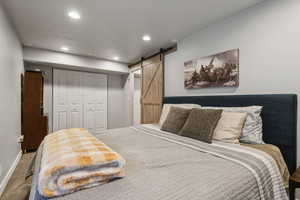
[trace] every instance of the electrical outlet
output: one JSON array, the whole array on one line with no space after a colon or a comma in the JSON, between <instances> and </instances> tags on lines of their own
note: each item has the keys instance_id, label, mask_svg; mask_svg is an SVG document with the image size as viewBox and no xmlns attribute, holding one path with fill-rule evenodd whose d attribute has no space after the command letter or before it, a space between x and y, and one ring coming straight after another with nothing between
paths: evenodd
<instances>
[{"instance_id":1,"label":"electrical outlet","mask_svg":"<svg viewBox=\"0 0 300 200\"><path fill-rule=\"evenodd\" d=\"M18 143L22 143L24 139L24 135L22 135L18 137Z\"/></svg>"}]
</instances>

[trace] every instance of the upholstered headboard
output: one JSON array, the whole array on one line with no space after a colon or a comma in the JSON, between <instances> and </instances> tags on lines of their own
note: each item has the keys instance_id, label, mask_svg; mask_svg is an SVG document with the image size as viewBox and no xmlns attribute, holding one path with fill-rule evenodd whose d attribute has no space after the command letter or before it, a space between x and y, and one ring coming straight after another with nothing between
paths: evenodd
<instances>
[{"instance_id":1,"label":"upholstered headboard","mask_svg":"<svg viewBox=\"0 0 300 200\"><path fill-rule=\"evenodd\" d=\"M263 106L262 114L261 114L263 122L263 140L267 143L275 145L280 148L286 162L291 173L295 171L296 167L297 157L297 95L293 94L270 94L266 95L241 95L219 96L196 96L174 97L165 97L163 103L192 103L201 105L206 106L242 106L259 105Z\"/></svg>"}]
</instances>

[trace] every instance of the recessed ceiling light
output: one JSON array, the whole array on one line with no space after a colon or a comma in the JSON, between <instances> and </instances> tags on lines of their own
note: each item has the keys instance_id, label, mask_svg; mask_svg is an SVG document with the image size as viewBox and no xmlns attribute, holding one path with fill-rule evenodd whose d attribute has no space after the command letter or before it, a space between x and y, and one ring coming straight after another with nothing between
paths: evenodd
<instances>
[{"instance_id":1,"label":"recessed ceiling light","mask_svg":"<svg viewBox=\"0 0 300 200\"><path fill-rule=\"evenodd\" d=\"M61 49L63 51L69 51L69 48L65 46L62 46Z\"/></svg>"},{"instance_id":2,"label":"recessed ceiling light","mask_svg":"<svg viewBox=\"0 0 300 200\"><path fill-rule=\"evenodd\" d=\"M116 56L112 58L117 61L120 59L118 58L120 57Z\"/></svg>"},{"instance_id":3,"label":"recessed ceiling light","mask_svg":"<svg viewBox=\"0 0 300 200\"><path fill-rule=\"evenodd\" d=\"M70 11L69 10L68 15L71 19L79 20L81 18L80 14L76 11L72 10L74 11Z\"/></svg>"},{"instance_id":4,"label":"recessed ceiling light","mask_svg":"<svg viewBox=\"0 0 300 200\"><path fill-rule=\"evenodd\" d=\"M141 38L145 41L150 41L151 39L152 38L148 35L145 35Z\"/></svg>"}]
</instances>

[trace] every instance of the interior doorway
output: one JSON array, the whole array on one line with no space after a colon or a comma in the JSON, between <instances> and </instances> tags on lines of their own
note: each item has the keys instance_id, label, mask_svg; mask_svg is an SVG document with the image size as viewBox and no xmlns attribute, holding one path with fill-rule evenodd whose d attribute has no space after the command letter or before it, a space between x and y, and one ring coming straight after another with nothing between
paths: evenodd
<instances>
[{"instance_id":1,"label":"interior doorway","mask_svg":"<svg viewBox=\"0 0 300 200\"><path fill-rule=\"evenodd\" d=\"M141 123L141 106L140 102L141 96L141 69L139 69L133 72L134 76L134 86L133 109L133 121L134 125L142 124Z\"/></svg>"}]
</instances>

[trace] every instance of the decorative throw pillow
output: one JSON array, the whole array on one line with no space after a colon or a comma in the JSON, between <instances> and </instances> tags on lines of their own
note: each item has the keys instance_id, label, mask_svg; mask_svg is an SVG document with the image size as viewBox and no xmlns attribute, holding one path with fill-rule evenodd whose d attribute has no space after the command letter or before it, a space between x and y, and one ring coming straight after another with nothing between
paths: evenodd
<instances>
[{"instance_id":1,"label":"decorative throw pillow","mask_svg":"<svg viewBox=\"0 0 300 200\"><path fill-rule=\"evenodd\" d=\"M262 106L250 106L246 107L203 107L201 108L208 109L222 109L227 112L239 112L246 113L248 114L243 128L242 135L240 139L240 142L245 143L260 144L264 144L264 142L262 138L263 137L262 128L262 119L260 115L262 110Z\"/></svg>"},{"instance_id":2,"label":"decorative throw pillow","mask_svg":"<svg viewBox=\"0 0 300 200\"><path fill-rule=\"evenodd\" d=\"M222 110L210 109L201 109L193 108L190 113L183 127L180 132L180 135L188 137L202 141L207 143L211 143L214 131L215 128L221 116Z\"/></svg>"},{"instance_id":3,"label":"decorative throw pillow","mask_svg":"<svg viewBox=\"0 0 300 200\"><path fill-rule=\"evenodd\" d=\"M178 134L185 122L191 110L178 107L175 107L171 106L168 114L161 127L161 130L173 133Z\"/></svg>"},{"instance_id":4,"label":"decorative throw pillow","mask_svg":"<svg viewBox=\"0 0 300 200\"><path fill-rule=\"evenodd\" d=\"M201 106L197 104L164 104L163 107L161 114L160 121L159 120L159 125L162 126L162 125L166 119L167 116L170 110L171 106L183 108L188 109L197 108L201 108Z\"/></svg>"},{"instance_id":5,"label":"decorative throw pillow","mask_svg":"<svg viewBox=\"0 0 300 200\"><path fill-rule=\"evenodd\" d=\"M242 134L242 130L247 116L247 113L230 112L224 111L223 111L220 118L214 131L213 138L215 140L216 140L229 143L234 143L238 144L239 142L239 138L240 138Z\"/></svg>"}]
</instances>

